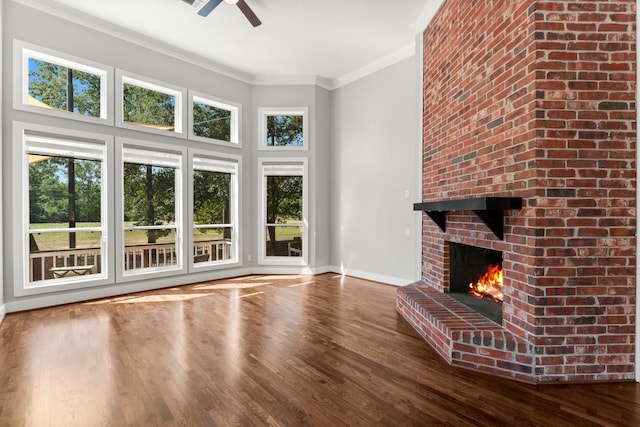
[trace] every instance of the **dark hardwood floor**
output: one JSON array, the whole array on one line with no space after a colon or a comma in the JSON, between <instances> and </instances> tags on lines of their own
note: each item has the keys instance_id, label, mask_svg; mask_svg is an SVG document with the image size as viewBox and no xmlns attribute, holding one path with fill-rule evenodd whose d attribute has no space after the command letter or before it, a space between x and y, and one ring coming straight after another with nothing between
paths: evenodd
<instances>
[{"instance_id":1,"label":"dark hardwood floor","mask_svg":"<svg viewBox=\"0 0 640 427\"><path fill-rule=\"evenodd\" d=\"M324 426L598 426L640 426L640 385L633 383L535 386L450 367L395 313L395 287L332 274L313 276L253 276L197 284L144 293L7 315L0 329L0 426L299 426L303 425Z\"/></svg>"}]
</instances>

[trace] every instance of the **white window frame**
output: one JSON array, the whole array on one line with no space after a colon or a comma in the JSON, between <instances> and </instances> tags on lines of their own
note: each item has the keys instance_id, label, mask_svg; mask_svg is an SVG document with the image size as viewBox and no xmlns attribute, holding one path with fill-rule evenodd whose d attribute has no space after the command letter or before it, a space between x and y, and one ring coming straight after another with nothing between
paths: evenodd
<instances>
[{"instance_id":1,"label":"white window frame","mask_svg":"<svg viewBox=\"0 0 640 427\"><path fill-rule=\"evenodd\" d=\"M188 137L190 140L231 147L242 148L242 133L241 129L242 117L242 108L241 104L236 103L216 97L195 91L188 90L188 121L189 125L188 132ZM231 112L231 126L230 137L231 141L227 141L199 136L195 134L193 129L194 121L193 111L195 102L201 103Z\"/></svg>"},{"instance_id":2,"label":"white window frame","mask_svg":"<svg viewBox=\"0 0 640 427\"><path fill-rule=\"evenodd\" d=\"M13 224L13 237L16 247L13 263L14 281L14 296L23 296L70 290L82 289L114 283L114 264L111 256L114 234L111 225L113 221L113 211L108 207L113 205L113 194L108 177L112 175L113 165L111 161L113 150L113 137L111 136L19 122L13 122L13 138L15 143L13 153L13 165L21 165L14 170L14 181L21 190L13 192L12 204L21 208L14 211ZM33 282L29 282L29 224L29 192L28 145L37 147L54 155L67 156L71 157L88 153L94 158L102 159L101 226L95 229L101 231L101 273L82 276L77 276ZM78 230L91 231L94 229L79 229Z\"/></svg>"},{"instance_id":3,"label":"white window frame","mask_svg":"<svg viewBox=\"0 0 640 427\"><path fill-rule=\"evenodd\" d=\"M113 103L114 95L114 68L105 65L50 49L14 39L13 44L13 108L18 110L92 123L107 125L114 125L114 107ZM29 57L69 68L97 75L100 79L100 117L85 116L81 114L37 106L29 103Z\"/></svg>"},{"instance_id":4,"label":"white window frame","mask_svg":"<svg viewBox=\"0 0 640 427\"><path fill-rule=\"evenodd\" d=\"M187 232L189 273L193 273L224 268L241 266L240 252L241 232L239 225L239 216L241 201L240 193L241 183L241 160L240 156L224 155L218 155L209 151L194 149L189 149L188 190L189 194L187 222L190 226ZM194 196L193 189L193 174L194 170L204 170L216 172L227 172L231 174L231 211L230 224L224 224L233 227L232 236L232 255L230 259L218 261L194 263L194 232L196 228L193 217Z\"/></svg>"},{"instance_id":5,"label":"white window frame","mask_svg":"<svg viewBox=\"0 0 640 427\"><path fill-rule=\"evenodd\" d=\"M308 107L262 107L258 109L259 115L259 124L258 135L259 139L258 148L259 150L290 151L305 151L309 149L310 141L310 134L308 114ZM271 146L267 145L267 118L270 116L275 116L277 115L299 115L303 116L303 141L301 146Z\"/></svg>"},{"instance_id":6,"label":"white window frame","mask_svg":"<svg viewBox=\"0 0 640 427\"><path fill-rule=\"evenodd\" d=\"M118 69L115 72L116 79L115 96L116 100L115 107L115 123L117 127L172 137L187 138L186 126L185 113L187 110L187 90L181 87L155 80ZM123 86L125 83L141 87L150 90L166 94L175 97L174 118L174 131L158 129L152 127L134 124L129 122L125 122L123 115L124 109Z\"/></svg>"},{"instance_id":7,"label":"white window frame","mask_svg":"<svg viewBox=\"0 0 640 427\"><path fill-rule=\"evenodd\" d=\"M310 236L309 229L309 178L307 158L290 157L292 158L258 158L259 171L258 174L260 182L259 188L258 243L258 265L285 266L308 266L309 260L309 240ZM302 237L302 257L276 256L266 256L266 229L267 225L266 221L267 207L267 176L297 176L300 174L303 178Z\"/></svg>"},{"instance_id":8,"label":"white window frame","mask_svg":"<svg viewBox=\"0 0 640 427\"><path fill-rule=\"evenodd\" d=\"M127 282L152 278L156 278L187 273L185 257L186 249L184 210L186 203L186 192L184 184L187 180L186 173L187 149L183 147L116 137L115 170L115 195L115 206L117 214L116 233L116 278L117 282ZM176 264L172 266L154 267L125 271L124 258L125 254L124 199L124 162L139 155L142 162L160 166L171 166L176 168L176 174L175 227L169 225L168 228L175 228L175 247L177 259Z\"/></svg>"}]
</instances>

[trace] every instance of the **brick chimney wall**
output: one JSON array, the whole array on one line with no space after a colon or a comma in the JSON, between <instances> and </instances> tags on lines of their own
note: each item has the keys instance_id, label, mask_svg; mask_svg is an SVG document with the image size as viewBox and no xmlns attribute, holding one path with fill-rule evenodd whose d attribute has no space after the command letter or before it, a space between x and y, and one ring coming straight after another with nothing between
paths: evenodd
<instances>
[{"instance_id":1,"label":"brick chimney wall","mask_svg":"<svg viewBox=\"0 0 640 427\"><path fill-rule=\"evenodd\" d=\"M447 287L445 264L445 240L503 251L505 277L504 328L527 341L534 355L534 381L584 381L629 379L634 378L636 201L635 194L636 105L635 98L635 1L572 0L558 1L446 0L424 34L423 161L423 202L486 196L523 197L523 210L505 212L505 240L499 240L469 211L447 213L447 230L444 234L425 214L423 221L423 282L441 291Z\"/></svg>"}]
</instances>

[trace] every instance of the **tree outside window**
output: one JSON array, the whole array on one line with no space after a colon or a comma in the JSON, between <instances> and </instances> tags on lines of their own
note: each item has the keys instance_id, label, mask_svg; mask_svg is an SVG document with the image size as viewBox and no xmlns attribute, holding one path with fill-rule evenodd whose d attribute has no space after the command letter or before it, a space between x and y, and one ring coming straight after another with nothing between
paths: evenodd
<instances>
[{"instance_id":1,"label":"tree outside window","mask_svg":"<svg viewBox=\"0 0 640 427\"><path fill-rule=\"evenodd\" d=\"M29 58L28 84L29 104L51 109L70 112L91 117L101 117L101 77L98 75L70 68L35 58Z\"/></svg>"},{"instance_id":2,"label":"tree outside window","mask_svg":"<svg viewBox=\"0 0 640 427\"><path fill-rule=\"evenodd\" d=\"M231 259L233 255L233 234L232 177L231 173L203 170L193 170L193 219L195 224L193 233L194 247L194 263L219 261Z\"/></svg>"},{"instance_id":3,"label":"tree outside window","mask_svg":"<svg viewBox=\"0 0 640 427\"><path fill-rule=\"evenodd\" d=\"M231 142L232 138L232 113L230 110L221 108L201 102L194 101L193 106L193 134L199 137L214 139L222 141Z\"/></svg>"},{"instance_id":4,"label":"tree outside window","mask_svg":"<svg viewBox=\"0 0 640 427\"><path fill-rule=\"evenodd\" d=\"M175 131L175 119L176 97L173 95L149 89L125 82L123 85L123 122L169 131Z\"/></svg>"},{"instance_id":5,"label":"tree outside window","mask_svg":"<svg viewBox=\"0 0 640 427\"><path fill-rule=\"evenodd\" d=\"M174 266L177 262L176 239L176 168L141 163L125 162L123 170L123 181L124 185L123 204L125 259L125 270L133 270L156 267L167 267Z\"/></svg>"},{"instance_id":6,"label":"tree outside window","mask_svg":"<svg viewBox=\"0 0 640 427\"><path fill-rule=\"evenodd\" d=\"M102 161L53 156L45 153L30 153L28 157L29 199L29 230L30 282L78 275L97 274L101 272L101 233ZM85 270L71 267L88 266Z\"/></svg>"},{"instance_id":7,"label":"tree outside window","mask_svg":"<svg viewBox=\"0 0 640 427\"><path fill-rule=\"evenodd\" d=\"M266 256L302 256L302 234L303 176L288 176L266 176Z\"/></svg>"},{"instance_id":8,"label":"tree outside window","mask_svg":"<svg viewBox=\"0 0 640 427\"><path fill-rule=\"evenodd\" d=\"M298 147L302 146L304 141L303 128L303 115L281 115L267 115L266 120L266 145L272 147Z\"/></svg>"}]
</instances>

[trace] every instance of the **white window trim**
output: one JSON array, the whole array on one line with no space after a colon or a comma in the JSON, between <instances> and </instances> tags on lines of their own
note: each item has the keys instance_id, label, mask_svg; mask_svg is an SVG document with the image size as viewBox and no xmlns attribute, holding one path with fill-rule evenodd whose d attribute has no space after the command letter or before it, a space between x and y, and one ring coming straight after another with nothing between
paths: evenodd
<instances>
[{"instance_id":1,"label":"white window trim","mask_svg":"<svg viewBox=\"0 0 640 427\"><path fill-rule=\"evenodd\" d=\"M310 237L309 228L309 182L308 163L307 158L292 157L288 158L258 158L259 191L258 208L258 265L281 266L308 266L309 262L309 241ZM276 172L269 175L272 176L302 175L303 179L303 198L302 221L302 257L286 257L266 256L266 181L267 171Z\"/></svg>"},{"instance_id":2,"label":"white window trim","mask_svg":"<svg viewBox=\"0 0 640 427\"><path fill-rule=\"evenodd\" d=\"M308 107L262 107L258 109L259 120L258 138L259 136L258 150L271 151L305 151L309 149L310 141L310 134L308 114ZM267 117L275 115L303 115L303 141L301 146L267 146Z\"/></svg>"},{"instance_id":3,"label":"white window trim","mask_svg":"<svg viewBox=\"0 0 640 427\"><path fill-rule=\"evenodd\" d=\"M14 149L12 154L14 165L21 165L14 169L13 181L20 190L12 192L12 204L21 208L13 211L13 237L16 247L13 257L14 293L16 297L72 290L80 290L92 287L106 285L114 283L114 262L111 256L114 239L113 225L113 210L107 207L113 206L114 192L110 190L108 177L113 173L113 165L110 160L113 156L113 137L111 136L19 122L13 122L13 131ZM61 279L53 279L34 284L29 281L29 240L28 236L29 224L29 193L28 188L29 182L28 171L25 167L28 161L27 146L27 132L34 132L60 139L78 139L86 143L95 143L97 148L101 145L103 165L102 176L103 191L102 196L102 254L103 269L100 274Z\"/></svg>"},{"instance_id":4,"label":"white window trim","mask_svg":"<svg viewBox=\"0 0 640 427\"><path fill-rule=\"evenodd\" d=\"M184 208L186 204L186 192L184 184L187 180L186 169L187 149L181 146L169 145L126 138L116 137L115 166L115 194L120 195L115 198L116 223L115 227L117 230L115 243L116 275L116 281L120 283L177 275L187 273L185 254L187 249L184 235L185 231ZM180 156L179 164L176 172L176 229L175 244L178 259L176 265L172 267L147 268L136 271L124 271L124 199L123 166L126 156L125 149L138 150L157 154L158 164L162 164L161 153Z\"/></svg>"},{"instance_id":5,"label":"white window trim","mask_svg":"<svg viewBox=\"0 0 640 427\"><path fill-rule=\"evenodd\" d=\"M188 90L188 139L190 140L231 147L242 148L242 105L220 98L199 92ZM193 106L194 102L203 103L218 108L231 111L231 141L227 141L203 137L195 135L193 128L194 119L193 116Z\"/></svg>"},{"instance_id":6,"label":"white window trim","mask_svg":"<svg viewBox=\"0 0 640 427\"><path fill-rule=\"evenodd\" d=\"M187 139L185 113L187 110L187 92L184 88L131 73L116 68L115 74L116 78L115 91L115 124L117 127L161 135ZM167 131L146 126L133 124L124 121L123 116L123 87L124 83L130 84L154 91L164 93L175 97L174 122L174 131Z\"/></svg>"},{"instance_id":7,"label":"white window trim","mask_svg":"<svg viewBox=\"0 0 640 427\"><path fill-rule=\"evenodd\" d=\"M13 44L13 108L17 110L92 123L107 125L114 125L114 84L114 69L108 66L57 51L14 39ZM28 89L29 57L90 73L100 76L101 82L100 106L101 117L92 117L70 112L51 109L29 104L28 95Z\"/></svg>"},{"instance_id":8,"label":"white window trim","mask_svg":"<svg viewBox=\"0 0 640 427\"><path fill-rule=\"evenodd\" d=\"M241 163L241 157L232 155L218 155L207 150L189 149L188 182L188 202L187 223L189 226L185 233L187 233L187 239L188 255L185 259L187 260L189 267L189 273L193 273L242 266L241 253L241 232L239 223L241 208L241 190L242 186L241 179L242 174ZM194 232L193 207L194 203L193 186L193 182L194 160L196 157L228 163L233 168L232 177L232 194L231 203L233 204L231 220L233 227L233 251L231 259L226 260L194 264L193 260Z\"/></svg>"}]
</instances>

